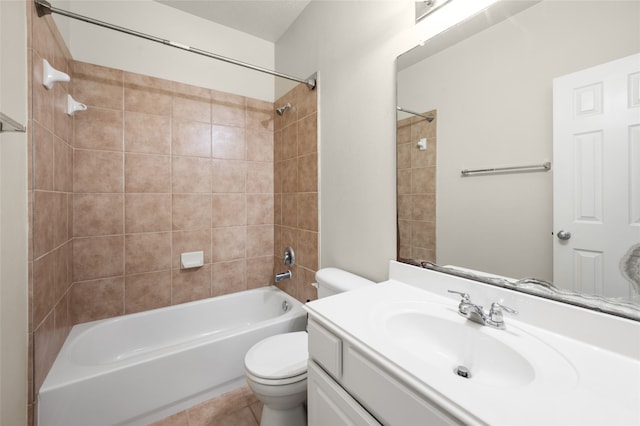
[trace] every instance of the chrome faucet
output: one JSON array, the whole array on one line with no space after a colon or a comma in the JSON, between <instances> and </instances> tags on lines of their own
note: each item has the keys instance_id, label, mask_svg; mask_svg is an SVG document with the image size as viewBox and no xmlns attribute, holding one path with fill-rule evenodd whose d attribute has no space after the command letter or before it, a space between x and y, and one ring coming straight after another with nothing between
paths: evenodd
<instances>
[{"instance_id":1,"label":"chrome faucet","mask_svg":"<svg viewBox=\"0 0 640 426\"><path fill-rule=\"evenodd\" d=\"M458 313L468 319L479 324L499 329L505 329L505 325L503 317L503 311L516 315L519 313L515 310L496 302L492 303L489 311L487 312L482 306L472 303L469 294L453 290L448 290L448 292L458 294L461 296L461 300L458 306Z\"/></svg>"}]
</instances>

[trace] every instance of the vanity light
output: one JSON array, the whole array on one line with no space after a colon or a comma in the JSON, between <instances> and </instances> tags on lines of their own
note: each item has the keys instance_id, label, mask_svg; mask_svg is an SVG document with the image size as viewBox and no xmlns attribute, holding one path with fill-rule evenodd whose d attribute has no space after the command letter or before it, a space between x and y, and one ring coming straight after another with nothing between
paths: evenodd
<instances>
[{"instance_id":1,"label":"vanity light","mask_svg":"<svg viewBox=\"0 0 640 426\"><path fill-rule=\"evenodd\" d=\"M52 89L54 83L59 82L69 82L71 77L67 74L52 67L46 59L43 59L43 84L48 90Z\"/></svg>"},{"instance_id":2,"label":"vanity light","mask_svg":"<svg viewBox=\"0 0 640 426\"><path fill-rule=\"evenodd\" d=\"M415 32L421 46L425 41L446 30L474 15L484 10L498 0L439 0L432 0L425 2L433 4L425 11L424 6L420 9L418 3L426 3L422 1L416 2L416 19Z\"/></svg>"}]
</instances>

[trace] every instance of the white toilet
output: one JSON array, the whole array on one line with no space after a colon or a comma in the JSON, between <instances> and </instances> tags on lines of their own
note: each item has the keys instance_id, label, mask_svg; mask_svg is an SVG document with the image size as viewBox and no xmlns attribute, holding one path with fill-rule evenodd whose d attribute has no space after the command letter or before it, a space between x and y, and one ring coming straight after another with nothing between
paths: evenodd
<instances>
[{"instance_id":1,"label":"white toilet","mask_svg":"<svg viewBox=\"0 0 640 426\"><path fill-rule=\"evenodd\" d=\"M303 331L271 336L255 344L245 355L245 368L248 384L258 399L264 403L260 426L305 426L307 420L305 403L307 395L307 377L308 343L307 333ZM315 278L318 284L318 298L324 297L374 284L372 281L336 268L325 268L317 271Z\"/></svg>"}]
</instances>

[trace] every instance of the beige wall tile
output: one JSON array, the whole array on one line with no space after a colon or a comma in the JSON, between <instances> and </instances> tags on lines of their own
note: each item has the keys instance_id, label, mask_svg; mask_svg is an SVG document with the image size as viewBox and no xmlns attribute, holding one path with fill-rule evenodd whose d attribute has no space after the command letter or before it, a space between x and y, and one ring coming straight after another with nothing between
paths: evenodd
<instances>
[{"instance_id":1,"label":"beige wall tile","mask_svg":"<svg viewBox=\"0 0 640 426\"><path fill-rule=\"evenodd\" d=\"M273 194L247 194L246 203L247 201L247 225L259 225L274 224L274 198Z\"/></svg>"},{"instance_id":2,"label":"beige wall tile","mask_svg":"<svg viewBox=\"0 0 640 426\"><path fill-rule=\"evenodd\" d=\"M55 228L56 224L51 219L51 214L55 208L55 200L56 196L54 192L34 191L33 216L33 256L37 258L50 251L54 248Z\"/></svg>"},{"instance_id":3,"label":"beige wall tile","mask_svg":"<svg viewBox=\"0 0 640 426\"><path fill-rule=\"evenodd\" d=\"M297 261L300 266L312 270L318 270L318 232L300 230L298 233L298 247L297 254L298 258Z\"/></svg>"},{"instance_id":4,"label":"beige wall tile","mask_svg":"<svg viewBox=\"0 0 640 426\"><path fill-rule=\"evenodd\" d=\"M314 113L300 120L298 127L298 154L301 155L309 154L317 152L317 114Z\"/></svg>"},{"instance_id":5,"label":"beige wall tile","mask_svg":"<svg viewBox=\"0 0 640 426\"><path fill-rule=\"evenodd\" d=\"M273 132L268 132L252 129L248 129L246 133L246 143L247 153L246 158L250 161L267 162L272 164L274 157L274 145Z\"/></svg>"},{"instance_id":6,"label":"beige wall tile","mask_svg":"<svg viewBox=\"0 0 640 426\"><path fill-rule=\"evenodd\" d=\"M52 252L34 261L33 268L33 323L37 328L40 324L51 311L55 304L55 254Z\"/></svg>"},{"instance_id":7,"label":"beige wall tile","mask_svg":"<svg viewBox=\"0 0 640 426\"><path fill-rule=\"evenodd\" d=\"M413 144L407 143L397 144L397 170L406 169L411 169L411 155L412 149L417 149Z\"/></svg>"},{"instance_id":8,"label":"beige wall tile","mask_svg":"<svg viewBox=\"0 0 640 426\"><path fill-rule=\"evenodd\" d=\"M47 373L51 367L58 353L59 349L56 345L56 337L55 330L54 315L52 314L47 316L45 321L39 327L35 329L33 346L37 348L33 356L33 381L35 389L39 389L44 381Z\"/></svg>"},{"instance_id":9,"label":"beige wall tile","mask_svg":"<svg viewBox=\"0 0 640 426\"><path fill-rule=\"evenodd\" d=\"M212 221L212 203L210 194L173 194L172 201L172 219L173 221L172 230L190 230L210 228Z\"/></svg>"},{"instance_id":10,"label":"beige wall tile","mask_svg":"<svg viewBox=\"0 0 640 426\"><path fill-rule=\"evenodd\" d=\"M124 312L124 277L114 277L92 281L76 282L71 289L70 310L72 322L75 324L122 315Z\"/></svg>"},{"instance_id":11,"label":"beige wall tile","mask_svg":"<svg viewBox=\"0 0 640 426\"><path fill-rule=\"evenodd\" d=\"M246 202L246 198L245 194L213 194L212 199L212 227L218 227L231 226L246 225L247 221Z\"/></svg>"},{"instance_id":12,"label":"beige wall tile","mask_svg":"<svg viewBox=\"0 0 640 426\"><path fill-rule=\"evenodd\" d=\"M318 175L317 154L314 153L298 157L298 192L317 192L318 188Z\"/></svg>"},{"instance_id":13,"label":"beige wall tile","mask_svg":"<svg viewBox=\"0 0 640 426\"><path fill-rule=\"evenodd\" d=\"M294 99L298 112L298 118L301 119L317 111L317 102L318 90L317 86L314 90L310 90L306 85L302 84L296 86L293 90Z\"/></svg>"},{"instance_id":14,"label":"beige wall tile","mask_svg":"<svg viewBox=\"0 0 640 426\"><path fill-rule=\"evenodd\" d=\"M123 148L123 114L122 110L116 110L92 107L89 107L87 110L74 114L74 147L82 149L105 150L122 152Z\"/></svg>"},{"instance_id":15,"label":"beige wall tile","mask_svg":"<svg viewBox=\"0 0 640 426\"><path fill-rule=\"evenodd\" d=\"M74 191L77 193L97 193L110 192L112 193L123 192L124 175L123 172L124 162L122 153L114 152L87 150L74 150Z\"/></svg>"},{"instance_id":16,"label":"beige wall tile","mask_svg":"<svg viewBox=\"0 0 640 426\"><path fill-rule=\"evenodd\" d=\"M246 254L247 258L253 258L268 255L273 256L274 227L271 225L260 225L256 226L247 226L247 243Z\"/></svg>"},{"instance_id":17,"label":"beige wall tile","mask_svg":"<svg viewBox=\"0 0 640 426\"><path fill-rule=\"evenodd\" d=\"M298 228L311 231L318 231L318 193L297 193L298 223Z\"/></svg>"},{"instance_id":18,"label":"beige wall tile","mask_svg":"<svg viewBox=\"0 0 640 426\"><path fill-rule=\"evenodd\" d=\"M212 266L212 296L217 296L247 290L246 279L246 262L243 257L242 260L214 263Z\"/></svg>"},{"instance_id":19,"label":"beige wall tile","mask_svg":"<svg viewBox=\"0 0 640 426\"><path fill-rule=\"evenodd\" d=\"M73 95L75 99L89 106L103 108L118 109L123 110L123 72L119 70L104 67L87 63L72 61L73 79Z\"/></svg>"},{"instance_id":20,"label":"beige wall tile","mask_svg":"<svg viewBox=\"0 0 640 426\"><path fill-rule=\"evenodd\" d=\"M126 111L133 111L159 115L170 115L171 111L172 95L170 88L171 83L166 81L142 75L124 72L124 107Z\"/></svg>"},{"instance_id":21,"label":"beige wall tile","mask_svg":"<svg viewBox=\"0 0 640 426\"><path fill-rule=\"evenodd\" d=\"M34 123L34 148L33 152L35 165L35 180L34 178L35 189L46 190L52 190L54 187L54 162L52 160L54 156L54 136L46 129L37 123Z\"/></svg>"},{"instance_id":22,"label":"beige wall tile","mask_svg":"<svg viewBox=\"0 0 640 426\"><path fill-rule=\"evenodd\" d=\"M54 169L53 180L53 188L55 191L68 192L73 192L73 149L68 143L61 139L54 137L53 164Z\"/></svg>"},{"instance_id":23,"label":"beige wall tile","mask_svg":"<svg viewBox=\"0 0 640 426\"><path fill-rule=\"evenodd\" d=\"M212 125L212 136L213 158L222 159L227 159L244 160L246 155L245 128L217 125Z\"/></svg>"},{"instance_id":24,"label":"beige wall tile","mask_svg":"<svg viewBox=\"0 0 640 426\"><path fill-rule=\"evenodd\" d=\"M52 218L54 233L54 247L57 247L65 243L71 237L69 225L69 211L68 209L69 205L68 200L69 194L57 192L54 195L54 206L52 211L50 211L50 221Z\"/></svg>"},{"instance_id":25,"label":"beige wall tile","mask_svg":"<svg viewBox=\"0 0 640 426\"><path fill-rule=\"evenodd\" d=\"M73 240L73 278L74 282L124 275L124 236L107 236L105 237L97 237L77 238Z\"/></svg>"},{"instance_id":26,"label":"beige wall tile","mask_svg":"<svg viewBox=\"0 0 640 426\"><path fill-rule=\"evenodd\" d=\"M429 193L435 193L435 176L436 168L433 166L429 167L412 169L412 194Z\"/></svg>"},{"instance_id":27,"label":"beige wall tile","mask_svg":"<svg viewBox=\"0 0 640 426\"><path fill-rule=\"evenodd\" d=\"M124 113L124 137L125 151L131 152L168 155L171 151L171 121L169 116L162 116L128 111Z\"/></svg>"},{"instance_id":28,"label":"beige wall tile","mask_svg":"<svg viewBox=\"0 0 640 426\"><path fill-rule=\"evenodd\" d=\"M211 123L216 124L245 128L245 122L246 98L241 96L212 90L211 92L212 106L212 116Z\"/></svg>"},{"instance_id":29,"label":"beige wall tile","mask_svg":"<svg viewBox=\"0 0 640 426\"><path fill-rule=\"evenodd\" d=\"M73 237L79 237L121 234L124 232L124 199L123 194L74 194L73 199L73 213L74 217L73 228Z\"/></svg>"},{"instance_id":30,"label":"beige wall tile","mask_svg":"<svg viewBox=\"0 0 640 426\"><path fill-rule=\"evenodd\" d=\"M55 300L59 300L63 297L70 287L72 283L72 266L71 262L72 248L72 242L70 241L58 248L53 253L54 257L54 264Z\"/></svg>"},{"instance_id":31,"label":"beige wall tile","mask_svg":"<svg viewBox=\"0 0 640 426\"><path fill-rule=\"evenodd\" d=\"M151 233L129 234L125 235L125 272L127 275L132 274L162 270L171 268L171 232L162 232L160 233Z\"/></svg>"},{"instance_id":32,"label":"beige wall tile","mask_svg":"<svg viewBox=\"0 0 640 426\"><path fill-rule=\"evenodd\" d=\"M264 193L273 194L274 190L274 170L273 163L257 162L247 162L247 185L246 189L247 193Z\"/></svg>"},{"instance_id":33,"label":"beige wall tile","mask_svg":"<svg viewBox=\"0 0 640 426\"><path fill-rule=\"evenodd\" d=\"M247 228L243 226L239 226L237 227L230 227L216 228L212 229L212 261L217 262L228 261L232 260L245 259L246 255L247 233Z\"/></svg>"},{"instance_id":34,"label":"beige wall tile","mask_svg":"<svg viewBox=\"0 0 640 426\"><path fill-rule=\"evenodd\" d=\"M242 161L222 160L214 159L211 164L212 174L212 191L215 193L243 193L246 191L247 183L247 170L246 163Z\"/></svg>"},{"instance_id":35,"label":"beige wall tile","mask_svg":"<svg viewBox=\"0 0 640 426\"><path fill-rule=\"evenodd\" d=\"M268 131L273 131L274 114L274 105L270 102L248 98L246 104L246 128Z\"/></svg>"},{"instance_id":36,"label":"beige wall tile","mask_svg":"<svg viewBox=\"0 0 640 426\"><path fill-rule=\"evenodd\" d=\"M155 272L132 275L125 276L125 312L126 314L160 308L171 304L171 270L164 270Z\"/></svg>"},{"instance_id":37,"label":"beige wall tile","mask_svg":"<svg viewBox=\"0 0 640 426\"><path fill-rule=\"evenodd\" d=\"M284 161L278 165L282 168L282 193L294 193L298 192L298 162L296 158L292 158Z\"/></svg>"},{"instance_id":38,"label":"beige wall tile","mask_svg":"<svg viewBox=\"0 0 640 426\"><path fill-rule=\"evenodd\" d=\"M125 199L125 233L149 232L168 231L172 229L171 222L171 216L172 212L171 205L171 194L126 194Z\"/></svg>"},{"instance_id":39,"label":"beige wall tile","mask_svg":"<svg viewBox=\"0 0 640 426\"><path fill-rule=\"evenodd\" d=\"M200 93L196 94L175 94L173 98L172 111L172 117L175 119L183 119L197 121L207 123L211 123L211 106L210 91L206 89L199 89Z\"/></svg>"},{"instance_id":40,"label":"beige wall tile","mask_svg":"<svg viewBox=\"0 0 640 426\"><path fill-rule=\"evenodd\" d=\"M435 223L431 222L412 221L412 226L411 233L412 231L411 245L414 247L418 247L431 250L435 250Z\"/></svg>"},{"instance_id":41,"label":"beige wall tile","mask_svg":"<svg viewBox=\"0 0 640 426\"><path fill-rule=\"evenodd\" d=\"M411 189L412 179L411 180L412 173L412 169L401 169L403 170L398 170L397 175L397 195L406 195L411 193Z\"/></svg>"},{"instance_id":42,"label":"beige wall tile","mask_svg":"<svg viewBox=\"0 0 640 426\"><path fill-rule=\"evenodd\" d=\"M298 135L297 122L294 123L284 128L282 133L283 137L283 158L286 159L294 158L298 156Z\"/></svg>"},{"instance_id":43,"label":"beige wall tile","mask_svg":"<svg viewBox=\"0 0 640 426\"><path fill-rule=\"evenodd\" d=\"M125 156L125 173L124 177L125 183L125 191L129 193L169 193L171 188L170 184L171 180L171 158L168 156L127 153Z\"/></svg>"},{"instance_id":44,"label":"beige wall tile","mask_svg":"<svg viewBox=\"0 0 640 426\"><path fill-rule=\"evenodd\" d=\"M249 258L246 260L247 276L247 289L257 288L273 284L274 279L273 256L264 256L266 257Z\"/></svg>"},{"instance_id":45,"label":"beige wall tile","mask_svg":"<svg viewBox=\"0 0 640 426\"><path fill-rule=\"evenodd\" d=\"M435 193L429 194L411 195L411 216L412 220L424 221L428 221L435 222Z\"/></svg>"},{"instance_id":46,"label":"beige wall tile","mask_svg":"<svg viewBox=\"0 0 640 426\"><path fill-rule=\"evenodd\" d=\"M211 297L211 265L206 265L202 267L194 269L172 269L172 304L178 304L201 299Z\"/></svg>"},{"instance_id":47,"label":"beige wall tile","mask_svg":"<svg viewBox=\"0 0 640 426\"><path fill-rule=\"evenodd\" d=\"M212 144L211 127L208 123L204 123L192 121L172 119L172 152L174 155L203 157L207 158L211 157Z\"/></svg>"},{"instance_id":48,"label":"beige wall tile","mask_svg":"<svg viewBox=\"0 0 640 426\"><path fill-rule=\"evenodd\" d=\"M298 228L298 194L293 193L291 194L282 194L282 225L293 228Z\"/></svg>"},{"instance_id":49,"label":"beige wall tile","mask_svg":"<svg viewBox=\"0 0 640 426\"><path fill-rule=\"evenodd\" d=\"M207 158L189 157L182 157L172 156L172 188L174 193L210 193L212 190L211 180L212 180L211 160Z\"/></svg>"}]
</instances>

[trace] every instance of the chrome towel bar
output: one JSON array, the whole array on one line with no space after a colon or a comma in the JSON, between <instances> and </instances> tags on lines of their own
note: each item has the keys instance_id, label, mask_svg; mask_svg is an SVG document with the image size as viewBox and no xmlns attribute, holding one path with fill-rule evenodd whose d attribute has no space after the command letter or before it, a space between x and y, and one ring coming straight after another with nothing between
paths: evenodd
<instances>
[{"instance_id":1,"label":"chrome towel bar","mask_svg":"<svg viewBox=\"0 0 640 426\"><path fill-rule=\"evenodd\" d=\"M461 171L461 176L468 176L472 174L483 173L505 172L516 171L547 171L551 169L551 162L545 162L545 163L537 165L514 166L508 167L485 168L483 169L465 169Z\"/></svg>"},{"instance_id":2,"label":"chrome towel bar","mask_svg":"<svg viewBox=\"0 0 640 426\"><path fill-rule=\"evenodd\" d=\"M4 114L0 112L0 132L25 132L26 130L25 126L21 125L16 121Z\"/></svg>"}]
</instances>

